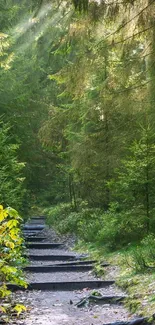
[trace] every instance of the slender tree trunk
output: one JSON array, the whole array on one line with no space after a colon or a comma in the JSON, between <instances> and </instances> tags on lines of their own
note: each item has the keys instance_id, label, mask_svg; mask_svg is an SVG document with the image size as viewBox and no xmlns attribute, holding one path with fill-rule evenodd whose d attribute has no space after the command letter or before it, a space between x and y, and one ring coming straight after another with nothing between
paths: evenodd
<instances>
[{"instance_id":1,"label":"slender tree trunk","mask_svg":"<svg viewBox=\"0 0 155 325\"><path fill-rule=\"evenodd\" d=\"M154 18L150 19L150 23L153 28L151 29L152 37L151 43L149 46L149 50L150 54L146 60L146 69L147 73L146 76L147 80L149 77L150 81L148 84L148 95L149 103L147 107L146 105L145 112L145 126L148 133L149 129L149 125L153 126L153 123L155 126L155 121L154 123L155 117L155 66L155 23ZM146 147L147 152L146 153L147 157L146 178L145 190L146 220L146 229L147 233L149 232L150 228L150 195L149 180L150 182L149 175L149 140L148 135L147 133L146 143L147 149Z\"/></svg>"},{"instance_id":2,"label":"slender tree trunk","mask_svg":"<svg viewBox=\"0 0 155 325\"><path fill-rule=\"evenodd\" d=\"M152 22L151 20L151 25L153 25L154 26L151 31L152 35L151 43L149 46L149 50L150 54L147 58L146 56L146 77L147 81L149 78L148 89L148 94L149 104L146 108L147 119L149 115L151 124L152 122L155 117L155 108L154 110L155 104L155 26L154 17Z\"/></svg>"},{"instance_id":3,"label":"slender tree trunk","mask_svg":"<svg viewBox=\"0 0 155 325\"><path fill-rule=\"evenodd\" d=\"M74 210L77 211L77 205L75 192L74 183L72 183L72 188L73 198Z\"/></svg>"},{"instance_id":4,"label":"slender tree trunk","mask_svg":"<svg viewBox=\"0 0 155 325\"><path fill-rule=\"evenodd\" d=\"M106 181L109 181L110 172L110 168L109 153L109 126L108 113L106 110L104 114L105 122L105 144L106 160ZM106 185L106 209L108 209L110 201L110 192L108 187ZM107 74L108 61L107 54L105 57L105 81L107 85L108 72ZM107 89L107 86L106 87Z\"/></svg>"},{"instance_id":5,"label":"slender tree trunk","mask_svg":"<svg viewBox=\"0 0 155 325\"><path fill-rule=\"evenodd\" d=\"M105 116L105 133L106 131L105 138L105 144L106 160L106 181L109 181L110 169L109 152L109 130L108 115L106 111ZM110 201L110 194L109 189L110 188L106 187L106 209L108 209Z\"/></svg>"},{"instance_id":6,"label":"slender tree trunk","mask_svg":"<svg viewBox=\"0 0 155 325\"><path fill-rule=\"evenodd\" d=\"M71 176L69 173L69 180L68 178L69 188L69 192L70 200L72 208L73 208L73 203L72 190L72 183Z\"/></svg>"},{"instance_id":7,"label":"slender tree trunk","mask_svg":"<svg viewBox=\"0 0 155 325\"><path fill-rule=\"evenodd\" d=\"M146 156L147 160L146 173L146 181L145 188L146 204L146 219L147 217L146 223L146 227L147 233L149 232L150 228L150 208L149 191L149 141L148 136L147 134L146 143Z\"/></svg>"},{"instance_id":8,"label":"slender tree trunk","mask_svg":"<svg viewBox=\"0 0 155 325\"><path fill-rule=\"evenodd\" d=\"M73 179L72 175L69 175L69 187L70 199L73 210L77 211L77 205L75 192Z\"/></svg>"}]
</instances>

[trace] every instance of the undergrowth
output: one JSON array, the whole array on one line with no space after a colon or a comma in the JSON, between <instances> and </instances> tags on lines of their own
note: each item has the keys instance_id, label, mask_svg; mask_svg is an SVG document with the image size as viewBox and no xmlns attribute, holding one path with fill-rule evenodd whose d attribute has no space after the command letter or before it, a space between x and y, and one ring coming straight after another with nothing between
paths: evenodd
<instances>
[{"instance_id":1,"label":"undergrowth","mask_svg":"<svg viewBox=\"0 0 155 325\"><path fill-rule=\"evenodd\" d=\"M17 304L12 302L10 289L9 291L7 287L7 283L10 283L26 287L27 285L24 279L22 268L24 262L23 253L23 239L21 234L20 225L22 220L15 209L9 208L4 209L2 205L0 205L0 248L1 246L0 255L0 312L1 318L7 325L12 317L12 314L17 315L26 310L25 306L22 304Z\"/></svg>"},{"instance_id":2,"label":"undergrowth","mask_svg":"<svg viewBox=\"0 0 155 325\"><path fill-rule=\"evenodd\" d=\"M104 276L104 271L100 266L102 262L106 260L112 265L117 265L119 268L119 273L116 280L118 285L127 291L129 298L126 302L127 307L133 312L137 312L142 315L151 317L154 313L155 309L155 236L153 233L145 234L143 224L138 224L135 218L129 218L129 215L124 215L120 212L116 211L116 207L112 206L111 207L108 212L104 212L99 209L88 208L86 203L82 202L77 211L74 212L70 204L61 204L47 209L43 212L47 215L47 221L48 225L53 227L60 233L75 233L79 239L75 249L81 252L88 252L91 257L98 261L95 270L99 275Z\"/></svg>"}]
</instances>

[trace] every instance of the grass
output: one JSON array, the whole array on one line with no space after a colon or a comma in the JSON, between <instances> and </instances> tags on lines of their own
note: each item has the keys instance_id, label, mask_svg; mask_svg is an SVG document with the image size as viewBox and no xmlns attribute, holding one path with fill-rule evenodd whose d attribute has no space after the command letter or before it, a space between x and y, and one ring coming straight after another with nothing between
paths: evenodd
<instances>
[{"instance_id":1,"label":"grass","mask_svg":"<svg viewBox=\"0 0 155 325\"><path fill-rule=\"evenodd\" d=\"M136 313L140 316L149 317L150 319L155 312L155 271L147 269L142 272L137 272L132 263L132 252L135 248L133 244L129 249L124 249L113 252L109 252L103 247L92 244L86 243L82 241L79 241L75 248L79 252L87 252L91 258L97 260L98 262L97 266L95 266L95 271L99 274L97 275L104 277L106 273L107 276L106 267L102 273L99 264L105 261L109 262L110 266L117 266L118 271L116 275L116 284L121 288L127 292L128 296L126 300L125 305L132 313Z\"/></svg>"}]
</instances>

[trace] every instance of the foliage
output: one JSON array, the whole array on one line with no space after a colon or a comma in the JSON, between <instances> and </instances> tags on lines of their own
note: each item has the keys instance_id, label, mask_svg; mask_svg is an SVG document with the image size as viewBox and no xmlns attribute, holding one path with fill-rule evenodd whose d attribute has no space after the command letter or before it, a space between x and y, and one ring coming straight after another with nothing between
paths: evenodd
<instances>
[{"instance_id":1,"label":"foliage","mask_svg":"<svg viewBox=\"0 0 155 325\"><path fill-rule=\"evenodd\" d=\"M2 205L0 205L0 245L1 249L0 256L0 296L1 304L0 309L4 320L6 320L9 315L7 314L14 310L18 313L22 312L26 308L22 305L11 306L8 298L11 293L7 288L7 283L11 283L26 287L26 283L23 275L22 268L24 261L23 256L22 258L23 252L23 239L21 235L20 224L22 220L15 209L9 208L4 209ZM6 309L5 304L7 307Z\"/></svg>"},{"instance_id":2,"label":"foliage","mask_svg":"<svg viewBox=\"0 0 155 325\"><path fill-rule=\"evenodd\" d=\"M136 216L134 209L129 211L124 211L118 212L119 208L118 204L112 203L108 211L104 212L100 209L94 208L89 208L82 202L78 207L78 211L73 211L71 204L62 204L51 207L44 210L44 212L47 216L47 222L51 227L53 226L61 233L75 233L78 237L78 238L90 243L94 243L98 246L103 247L109 250L113 250L121 248L122 246L130 244L132 242L139 242L144 237L146 233L145 224L145 217L138 214Z\"/></svg>"},{"instance_id":3,"label":"foliage","mask_svg":"<svg viewBox=\"0 0 155 325\"><path fill-rule=\"evenodd\" d=\"M56 0L47 4L30 1L28 6L25 0L19 6L18 2L10 0L6 5L2 0L1 33L1 79L0 83L1 93L1 100L0 109L4 115L3 119L11 124L13 137L20 145L18 156L20 160L25 162L24 176L27 193L23 201L24 210L29 203L36 204L42 200L45 205L71 201L74 206L79 198L88 202L90 207L108 209L111 199L111 192L105 185L115 177L115 168L121 166L121 161L128 153L128 149L133 139L137 139L139 132L138 119L144 124L146 105L142 103L149 91L145 86L143 95L140 88L134 89L135 83L144 83L151 72L151 63L147 70L142 54L147 38L151 38L150 30L133 38L131 44L125 41L123 50L121 44L114 47L112 42L121 42L122 37L126 37L127 30L125 24L133 11L137 12L139 8L135 0L134 6L126 0L121 4L110 4L106 2L72 1L77 9L82 11L87 9L87 16L73 11L70 2L60 3ZM140 13L138 25L134 19L127 23L127 29L132 33L133 29L131 25L138 29L143 25L147 25L147 19L141 23L143 17ZM150 13L148 8L146 14ZM133 88L131 92L128 88Z\"/></svg>"},{"instance_id":4,"label":"foliage","mask_svg":"<svg viewBox=\"0 0 155 325\"><path fill-rule=\"evenodd\" d=\"M84 11L84 12L89 10L88 9L89 0L72 0L73 4L75 8L75 10L79 10L79 12Z\"/></svg>"},{"instance_id":5,"label":"foliage","mask_svg":"<svg viewBox=\"0 0 155 325\"><path fill-rule=\"evenodd\" d=\"M47 222L50 226L54 226L61 233L71 233L69 232L76 234L79 238L83 238L86 242L93 242L97 241L98 232L103 225L102 222L102 217L100 209L86 208L86 203L81 201L78 207L78 213L77 211L73 211L71 204L65 204L57 205L57 206L45 209L44 211L47 215Z\"/></svg>"},{"instance_id":6,"label":"foliage","mask_svg":"<svg viewBox=\"0 0 155 325\"><path fill-rule=\"evenodd\" d=\"M151 271L155 270L155 237L153 234L149 234L149 235L143 238L139 244L140 245L134 246L133 246L131 250L129 249L125 255L126 259L126 261L131 268L137 273L141 272L142 273Z\"/></svg>"},{"instance_id":7,"label":"foliage","mask_svg":"<svg viewBox=\"0 0 155 325\"><path fill-rule=\"evenodd\" d=\"M49 225L53 224L57 224L58 226L60 219L61 221L63 220L69 215L72 210L72 209L70 204L62 204L58 205L48 208L45 209L44 212L47 216L47 222Z\"/></svg>"},{"instance_id":8,"label":"foliage","mask_svg":"<svg viewBox=\"0 0 155 325\"><path fill-rule=\"evenodd\" d=\"M155 205L154 201L155 187L155 116L154 112L155 94L154 90L155 72L154 54L155 50L155 30L154 21L155 5L154 1L125 0L121 1L95 1L83 0L61 1L55 0L51 1L25 0L2 0L0 6L1 11L0 18L0 112L1 116L0 135L0 203L6 206L12 206L24 212L24 218L32 205L32 212L37 212L45 206L49 207L46 211L49 225L53 225L61 232L74 232L78 237L91 245L103 247L114 250L131 243L140 243L140 248L134 248L132 256L132 264L136 271L145 271L146 265L150 267L154 266L153 257L155 226ZM20 269L16 264L18 258L21 265L21 247L17 247L19 232L16 233L17 239L10 239L10 231L20 225L16 223L11 229L6 225L14 218L9 215L2 222L2 227L6 226L4 249L5 258L2 275L5 283L9 280L16 283L18 272L20 277ZM18 314L22 307L17 305L16 311ZM8 294L3 286L3 295ZM15 260L15 265L13 261L13 253ZM15 217L15 221L21 221Z\"/></svg>"},{"instance_id":9,"label":"foliage","mask_svg":"<svg viewBox=\"0 0 155 325\"><path fill-rule=\"evenodd\" d=\"M154 229L154 188L154 171L155 165L154 154L155 150L154 141L154 131L149 128L147 130L143 130L142 138L138 141L134 141L134 142L130 148L130 153L126 160L123 160L121 170L118 171L118 179L113 182L111 182L113 194L113 197L116 197L121 210L129 212L131 208L131 214L136 217L138 224L139 220L144 233L144 231L148 232Z\"/></svg>"},{"instance_id":10,"label":"foliage","mask_svg":"<svg viewBox=\"0 0 155 325\"><path fill-rule=\"evenodd\" d=\"M4 187L2 202L28 210L29 206L50 206L59 205L51 209L52 222L61 221L59 227L67 231L73 231L84 237L88 242L93 236L93 229L95 229L94 241L114 249L133 240L141 240L147 233L155 231L154 204L155 183L154 178L155 171L154 150L155 135L154 116L154 81L155 71L154 67L155 31L152 22L154 18L155 3L142 1L140 5L138 1L103 1L99 2L85 0L61 2L55 0L49 3L33 1L21 1L20 7L18 1L9 0L6 7L5 1L2 2L0 45L0 77L1 100L0 107L3 120L12 126L8 132L12 134L13 143L19 144L19 148L15 150L17 158L8 172L11 181L2 182ZM18 177L13 169L18 161L26 163L22 177ZM9 144L5 142L5 158L8 154ZM81 201L87 202L86 210L79 205ZM23 189L18 184L24 176ZM10 163L3 158L6 167ZM13 196L12 184L14 184L15 191ZM77 10L73 10L72 2ZM71 207L65 210L67 204ZM22 193L22 198L18 193Z\"/></svg>"},{"instance_id":11,"label":"foliage","mask_svg":"<svg viewBox=\"0 0 155 325\"><path fill-rule=\"evenodd\" d=\"M30 1L27 6L27 1L23 0L19 5L18 1L9 0L8 2L2 1L1 6L2 13L0 17L1 21L0 46L0 98L1 96L0 110L3 121L8 123L11 127L11 133L14 143L19 144L18 155L18 160L25 163L25 167L23 171L23 177L25 177L24 187L27 191L23 198L22 209L26 215L31 203L37 205L41 197L45 196L45 201L51 202L56 193L49 193L48 189L51 189L56 180L54 176L56 168L55 163L55 158L51 152L45 150L39 141L38 134L41 125L47 116L48 110L51 104L51 99L56 97L55 88L51 92L50 82L48 77L49 70L56 67L51 67L52 58L48 56L51 51L51 42L57 43L57 36L58 32L62 33L60 26L53 27L52 34L50 26L52 18L52 25L55 26L55 19L59 20L63 16L61 8L59 13L56 11L58 4L57 0L50 4L40 4L40 9L37 1ZM48 30L49 40L45 34ZM8 203L16 207L15 204ZM45 51L43 55L43 47Z\"/></svg>"},{"instance_id":12,"label":"foliage","mask_svg":"<svg viewBox=\"0 0 155 325\"><path fill-rule=\"evenodd\" d=\"M23 199L24 193L25 193L23 185L24 178L23 175L23 169L25 165L24 163L18 161L17 154L17 152L19 148L18 144L13 143L13 140L10 134L11 130L10 126L1 122L0 127L0 185L0 202L6 205L13 205L18 208L21 208L21 206Z\"/></svg>"}]
</instances>

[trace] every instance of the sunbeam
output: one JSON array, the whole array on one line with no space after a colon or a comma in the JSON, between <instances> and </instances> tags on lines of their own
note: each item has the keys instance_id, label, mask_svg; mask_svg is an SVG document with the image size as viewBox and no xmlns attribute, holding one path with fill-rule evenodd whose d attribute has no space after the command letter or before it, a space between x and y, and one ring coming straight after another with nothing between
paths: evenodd
<instances>
[{"instance_id":1,"label":"sunbeam","mask_svg":"<svg viewBox=\"0 0 155 325\"><path fill-rule=\"evenodd\" d=\"M16 55L25 51L45 33L50 26L56 27L56 24L58 28L61 28L61 23L63 22L64 23L68 18L72 12L72 10L70 9L64 13L64 6L60 4L58 8L52 4L47 4L41 8L36 17L32 15L25 17L21 20L21 22L16 25L11 33L12 38L13 36L14 42L14 50Z\"/></svg>"},{"instance_id":2,"label":"sunbeam","mask_svg":"<svg viewBox=\"0 0 155 325\"><path fill-rule=\"evenodd\" d=\"M11 31L11 36L16 40L24 34L36 24L39 23L40 20L47 16L49 12L53 9L53 5L52 4L48 4L41 8L36 17L33 16L33 14L27 16L23 18L22 18L21 22L16 25Z\"/></svg>"}]
</instances>

